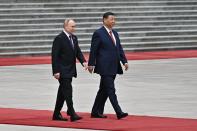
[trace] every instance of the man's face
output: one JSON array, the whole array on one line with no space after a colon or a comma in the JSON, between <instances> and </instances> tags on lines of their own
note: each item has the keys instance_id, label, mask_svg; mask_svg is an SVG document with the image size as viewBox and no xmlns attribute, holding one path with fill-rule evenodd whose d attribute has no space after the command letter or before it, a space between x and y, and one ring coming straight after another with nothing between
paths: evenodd
<instances>
[{"instance_id":1,"label":"man's face","mask_svg":"<svg viewBox=\"0 0 197 131\"><path fill-rule=\"evenodd\" d=\"M108 28L112 28L115 24L115 16L111 15L110 15L106 18L104 18L104 23Z\"/></svg>"},{"instance_id":2,"label":"man's face","mask_svg":"<svg viewBox=\"0 0 197 131\"><path fill-rule=\"evenodd\" d=\"M74 33L75 31L76 23L72 20L71 20L67 23L68 24L64 26L66 27L64 27L66 31L70 33Z\"/></svg>"}]
</instances>

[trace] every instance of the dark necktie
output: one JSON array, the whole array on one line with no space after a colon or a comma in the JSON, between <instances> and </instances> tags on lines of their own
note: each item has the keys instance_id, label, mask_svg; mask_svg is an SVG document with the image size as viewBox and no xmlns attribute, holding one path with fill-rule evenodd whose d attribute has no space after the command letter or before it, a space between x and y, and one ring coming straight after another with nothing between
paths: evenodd
<instances>
[{"instance_id":1,"label":"dark necktie","mask_svg":"<svg viewBox=\"0 0 197 131\"><path fill-rule=\"evenodd\" d=\"M72 38L71 34L70 36L69 34L69 40L72 47L74 50L74 44Z\"/></svg>"},{"instance_id":2,"label":"dark necktie","mask_svg":"<svg viewBox=\"0 0 197 131\"><path fill-rule=\"evenodd\" d=\"M113 44L115 44L115 41L112 34L112 31L109 31L110 36L112 40Z\"/></svg>"}]
</instances>

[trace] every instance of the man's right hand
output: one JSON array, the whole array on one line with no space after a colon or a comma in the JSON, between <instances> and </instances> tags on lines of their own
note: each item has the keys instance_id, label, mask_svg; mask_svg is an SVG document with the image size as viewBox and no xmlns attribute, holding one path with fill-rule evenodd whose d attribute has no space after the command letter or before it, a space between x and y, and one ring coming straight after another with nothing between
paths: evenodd
<instances>
[{"instance_id":1,"label":"man's right hand","mask_svg":"<svg viewBox=\"0 0 197 131\"><path fill-rule=\"evenodd\" d=\"M60 77L60 73L56 73L55 75L54 73L54 78L57 79L61 78Z\"/></svg>"},{"instance_id":2,"label":"man's right hand","mask_svg":"<svg viewBox=\"0 0 197 131\"><path fill-rule=\"evenodd\" d=\"M93 72L94 68L94 66L88 66L88 70L91 74Z\"/></svg>"}]
</instances>

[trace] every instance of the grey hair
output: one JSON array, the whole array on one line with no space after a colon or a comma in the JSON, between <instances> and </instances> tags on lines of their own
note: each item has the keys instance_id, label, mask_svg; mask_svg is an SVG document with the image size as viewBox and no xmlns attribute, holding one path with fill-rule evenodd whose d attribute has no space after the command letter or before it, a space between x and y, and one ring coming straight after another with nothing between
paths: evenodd
<instances>
[{"instance_id":1,"label":"grey hair","mask_svg":"<svg viewBox=\"0 0 197 131\"><path fill-rule=\"evenodd\" d=\"M70 18L68 18L64 20L63 28L64 27L67 25L68 25L69 21L73 20L72 21L74 20Z\"/></svg>"}]
</instances>

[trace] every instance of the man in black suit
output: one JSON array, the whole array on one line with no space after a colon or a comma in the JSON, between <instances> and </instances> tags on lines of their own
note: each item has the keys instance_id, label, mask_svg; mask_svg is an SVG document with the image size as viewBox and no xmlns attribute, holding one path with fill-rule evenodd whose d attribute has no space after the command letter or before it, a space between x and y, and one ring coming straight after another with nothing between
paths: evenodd
<instances>
[{"instance_id":1,"label":"man in black suit","mask_svg":"<svg viewBox=\"0 0 197 131\"><path fill-rule=\"evenodd\" d=\"M59 86L55 108L53 115L53 120L67 121L67 119L62 116L60 112L63 106L64 102L65 101L66 101L67 107L67 115L69 115L71 121L74 121L82 119L82 117L78 116L75 111L73 106L72 93L72 77L77 77L76 64L76 57L84 67L87 68L86 60L85 59L79 47L77 37L72 33L74 33L76 24L74 20L70 19L64 21L64 28L62 32L58 35L55 37L52 48L52 64L53 76L58 80L60 85Z\"/></svg>"},{"instance_id":2,"label":"man in black suit","mask_svg":"<svg viewBox=\"0 0 197 131\"><path fill-rule=\"evenodd\" d=\"M111 28L115 25L115 17L113 13L111 12L105 12L103 16L103 26L99 29L95 31L92 37L91 47L90 52L88 65L88 69L91 74L93 71L101 76L100 84L94 104L92 109L91 116L93 118L105 118L108 116L103 115L105 103L108 97L116 113L118 119L124 118L124 117L128 116L128 113L124 113L119 105L116 94L115 93L114 81L116 76L116 74L123 74L123 71L120 63L121 61L124 66L126 71L128 68L128 64L124 52L120 43L120 40L117 32Z\"/></svg>"}]
</instances>

